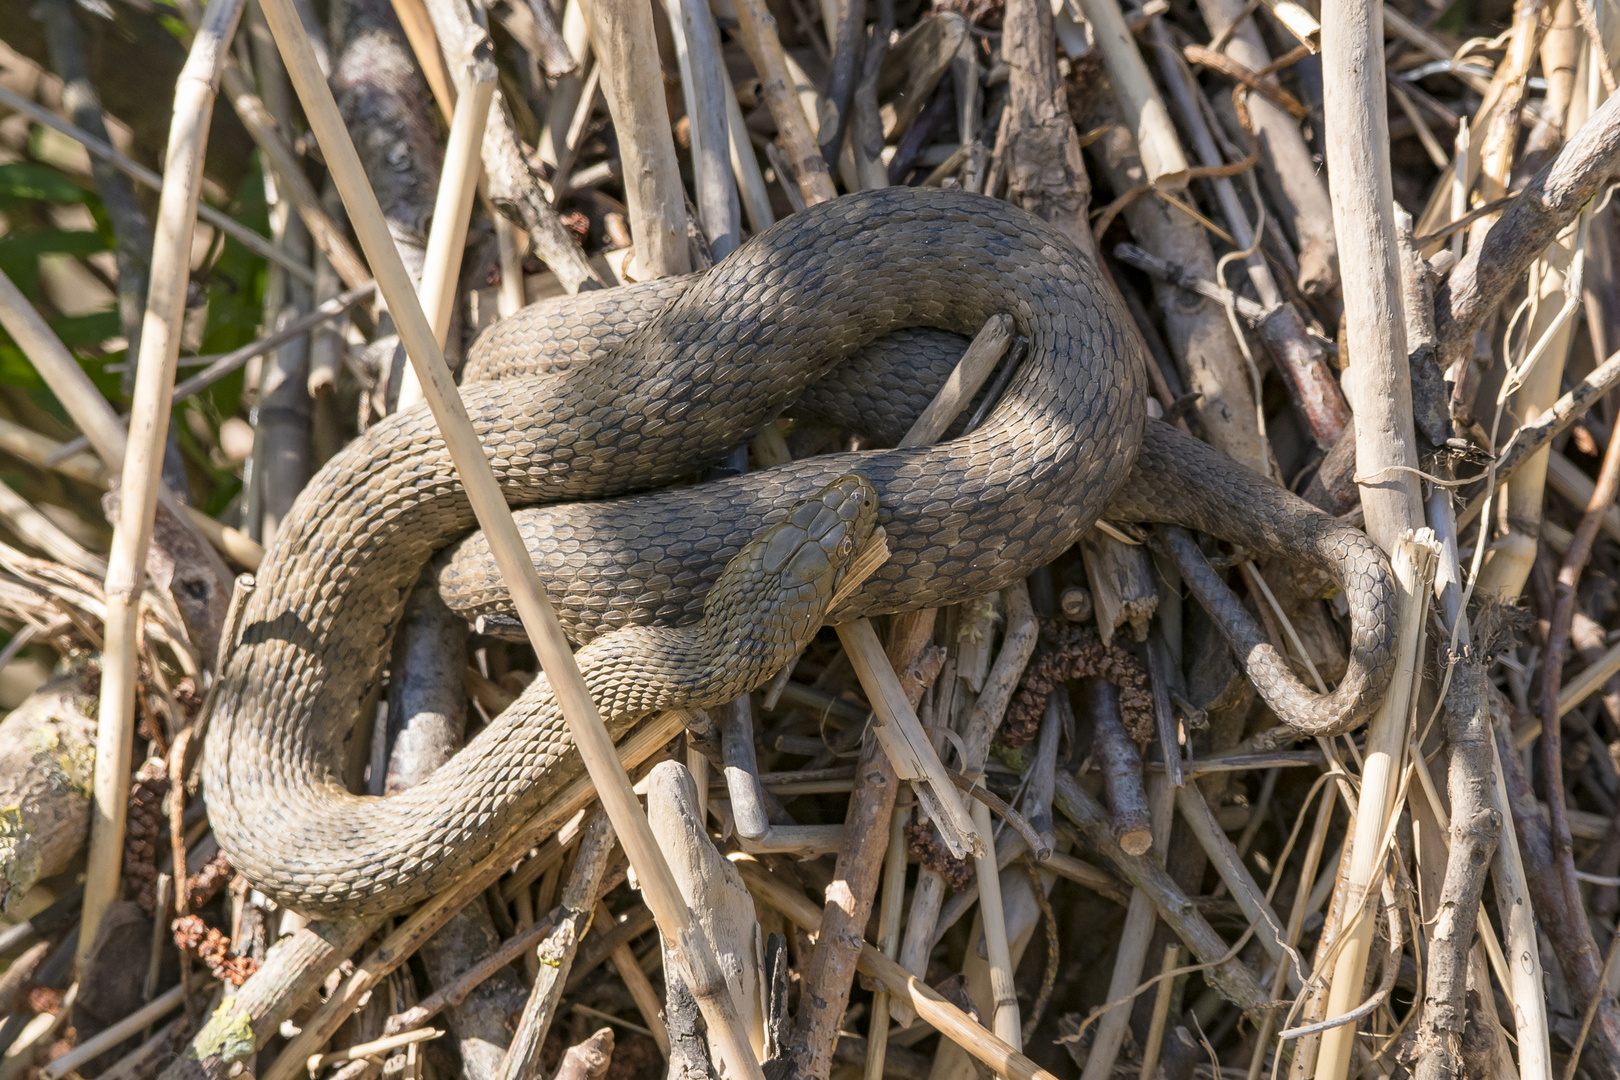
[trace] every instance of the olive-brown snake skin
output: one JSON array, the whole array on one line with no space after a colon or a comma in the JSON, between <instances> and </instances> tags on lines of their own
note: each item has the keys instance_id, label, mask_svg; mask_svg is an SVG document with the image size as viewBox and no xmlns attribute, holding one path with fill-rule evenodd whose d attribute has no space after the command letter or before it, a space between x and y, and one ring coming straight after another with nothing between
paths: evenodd
<instances>
[{"instance_id":1,"label":"olive-brown snake skin","mask_svg":"<svg viewBox=\"0 0 1620 1080\"><path fill-rule=\"evenodd\" d=\"M816 630L839 562L837 534L820 577L758 585L764 549L825 550L831 514L850 535L881 524L893 556L838 607L838 619L955 603L1006 585L1062 554L1098 519L1187 524L1260 554L1311 563L1338 579L1350 604L1352 661L1338 689L1319 697L1300 684L1217 580L1189 582L1226 626L1250 675L1278 715L1304 732L1347 731L1376 708L1392 667L1393 587L1386 559L1365 537L1189 437L1146 419L1144 359L1098 269L1057 230L1009 204L957 191L891 188L825 202L777 223L705 274L537 304L490 329L473 348L464 400L497 475L521 523L565 628L587 647L580 660L604 713L617 730L651 709L725 701L765 680ZM378 679L406 595L436 552L462 540L437 566L441 593L468 616L501 610L503 599L466 502L431 417L421 405L385 419L330 460L300 496L265 559L215 696L204 774L214 831L229 860L257 887L296 909L326 916L397 910L428 895L486 852L580 768L543 677L426 784L386 799L350 795L341 783L347 743ZM930 447L826 455L722 481L655 491L718 459L804 395L803 409L844 410L849 426L892 441L954 362L948 340L910 327L970 336L995 314L1010 314L1029 351L993 409L973 432Z\"/></svg>"}]
</instances>

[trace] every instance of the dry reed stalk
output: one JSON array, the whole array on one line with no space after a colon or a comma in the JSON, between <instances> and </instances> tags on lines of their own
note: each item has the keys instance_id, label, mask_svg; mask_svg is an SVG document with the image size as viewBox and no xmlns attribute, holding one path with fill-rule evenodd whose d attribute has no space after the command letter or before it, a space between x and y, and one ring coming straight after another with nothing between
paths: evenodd
<instances>
[{"instance_id":1,"label":"dry reed stalk","mask_svg":"<svg viewBox=\"0 0 1620 1080\"><path fill-rule=\"evenodd\" d=\"M749 136L739 103L728 72L722 66L721 71L727 120L726 127L729 150L729 159L738 188L738 194L752 231L757 234L775 222L775 216L760 166Z\"/></svg>"},{"instance_id":2,"label":"dry reed stalk","mask_svg":"<svg viewBox=\"0 0 1620 1080\"><path fill-rule=\"evenodd\" d=\"M1363 759L1359 805L1349 865L1342 868L1338 888L1347 916L1331 978L1326 1013L1328 1020L1349 1013L1359 1002L1378 915L1376 900L1385 862L1384 838L1394 815L1398 814L1401 764L1409 736L1410 710L1419 677L1434 558L1432 541L1410 536L1397 544L1392 559L1398 584L1397 666L1386 697L1370 723ZM1315 1073L1317 1080L1343 1080L1348 1071L1357 1026L1348 1022L1323 1033ZM1324 24L1325 39L1332 41L1332 19ZM1347 281L1354 280L1352 268L1345 266Z\"/></svg>"},{"instance_id":3,"label":"dry reed stalk","mask_svg":"<svg viewBox=\"0 0 1620 1080\"><path fill-rule=\"evenodd\" d=\"M1581 289L1590 214L1587 209L1562 231L1531 266L1529 287L1536 298L1524 338L1541 358L1524 373L1513 399L1513 414L1532 421L1552 407L1561 395L1565 363L1574 337L1575 325L1572 316ZM1498 531L1474 587L1505 602L1514 602L1523 590L1534 560L1543 512L1550 449L1543 449L1524 464L1510 481L1500 482ZM1567 117L1558 118L1560 128L1578 129L1602 94L1593 71L1591 83L1569 101Z\"/></svg>"},{"instance_id":4,"label":"dry reed stalk","mask_svg":"<svg viewBox=\"0 0 1620 1080\"><path fill-rule=\"evenodd\" d=\"M481 169L481 147L498 76L492 62L477 59L467 67L466 91L457 98L452 118L418 293L441 350L448 334L470 218ZM397 399L400 411L424 399L413 365L405 367Z\"/></svg>"},{"instance_id":5,"label":"dry reed stalk","mask_svg":"<svg viewBox=\"0 0 1620 1080\"><path fill-rule=\"evenodd\" d=\"M290 201L307 228L311 238L347 286L353 289L370 279L364 262L350 244L344 231L325 210L319 196L305 174L295 151L283 136L271 112L253 89L251 82L238 63L231 59L222 72L222 85L237 114L259 147L275 176L280 194Z\"/></svg>"},{"instance_id":6,"label":"dry reed stalk","mask_svg":"<svg viewBox=\"0 0 1620 1080\"><path fill-rule=\"evenodd\" d=\"M128 437L123 423L53 331L6 275L0 270L0 326L8 332L82 432L85 443L92 447L106 468L90 474L84 462L74 466L75 451L70 444L55 444L36 433L18 431L8 448L43 467L50 467L104 487L109 485L112 470L122 472ZM239 564L254 569L262 557L263 548L240 531L225 526L178 499L164 487L157 496L167 510L183 520L210 543Z\"/></svg>"},{"instance_id":7,"label":"dry reed stalk","mask_svg":"<svg viewBox=\"0 0 1620 1080\"><path fill-rule=\"evenodd\" d=\"M417 57L423 76L444 119L448 122L452 119L457 99L456 85L451 81L445 60L440 51L432 22L424 0L390 0L413 54Z\"/></svg>"},{"instance_id":8,"label":"dry reed stalk","mask_svg":"<svg viewBox=\"0 0 1620 1080\"><path fill-rule=\"evenodd\" d=\"M789 73L787 57L777 33L775 20L762 0L737 0L735 6L742 42L761 80L760 91L777 125L783 151L787 155L792 179L807 206L836 197L837 193L825 161L794 89L795 81ZM732 136L735 140L740 132L734 131Z\"/></svg>"},{"instance_id":9,"label":"dry reed stalk","mask_svg":"<svg viewBox=\"0 0 1620 1080\"><path fill-rule=\"evenodd\" d=\"M1513 984L1508 989L1519 1048L1518 1068L1521 1080L1552 1080L1552 1062L1543 969L1533 903L1515 829L1511 827L1512 813L1497 741L1492 739L1492 806L1504 823L1490 871L1503 931L1503 951L1513 962L1508 965Z\"/></svg>"},{"instance_id":10,"label":"dry reed stalk","mask_svg":"<svg viewBox=\"0 0 1620 1080\"><path fill-rule=\"evenodd\" d=\"M741 244L741 216L737 179L733 176L730 158L728 92L717 26L708 5L690 0L665 0L672 28L686 110L690 123L691 153L697 209L704 236L717 262Z\"/></svg>"},{"instance_id":11,"label":"dry reed stalk","mask_svg":"<svg viewBox=\"0 0 1620 1080\"><path fill-rule=\"evenodd\" d=\"M693 932L693 924L590 695L472 426L347 132L289 0L267 0L264 10L306 114L344 199L353 226L384 295L458 473L561 708L575 742L642 886L646 901L681 962L710 1029L725 1042L727 1066L739 1077L763 1077L731 1003L711 948Z\"/></svg>"},{"instance_id":12,"label":"dry reed stalk","mask_svg":"<svg viewBox=\"0 0 1620 1080\"><path fill-rule=\"evenodd\" d=\"M906 848L905 827L910 815L910 800L897 804L891 814L880 901L878 931L878 948L891 960L898 956L904 905L908 855ZM874 992L868 1034L868 1050L865 1065L865 1080L882 1080L888 1040L891 995L887 989L880 988Z\"/></svg>"},{"instance_id":13,"label":"dry reed stalk","mask_svg":"<svg viewBox=\"0 0 1620 1080\"><path fill-rule=\"evenodd\" d=\"M1158 189L1183 190L1189 181L1190 167L1167 109L1150 74L1116 0L1081 0L1080 6L1095 35L1097 47L1107 68L1110 86L1121 110L1123 122L1135 141L1146 176L1146 182Z\"/></svg>"},{"instance_id":14,"label":"dry reed stalk","mask_svg":"<svg viewBox=\"0 0 1620 1080\"><path fill-rule=\"evenodd\" d=\"M590 28L603 90L613 119L622 161L630 230L635 249L635 278L641 280L683 274L692 269L686 234L686 203L663 91L661 67L648 0L581 0Z\"/></svg>"},{"instance_id":15,"label":"dry reed stalk","mask_svg":"<svg viewBox=\"0 0 1620 1080\"><path fill-rule=\"evenodd\" d=\"M1157 915L1152 898L1142 888L1132 888L1107 991L1107 1001L1116 1001L1132 992L1139 982L1157 922ZM1081 1074L1081 1080L1108 1080L1124 1041L1130 1018L1130 1010L1122 1007L1107 1012L1099 1019L1091 1050ZM1157 820L1153 832L1156 841L1150 857L1161 867L1168 852L1174 793L1163 775L1152 777L1149 798Z\"/></svg>"},{"instance_id":16,"label":"dry reed stalk","mask_svg":"<svg viewBox=\"0 0 1620 1080\"><path fill-rule=\"evenodd\" d=\"M150 292L143 323L132 417L122 472L119 509L105 583L107 606L94 790L95 802L78 957L81 964L88 958L105 908L116 895L121 865L135 722L135 689L139 666L137 639L144 566L162 481L161 470L188 283L192 240L201 192L204 151L222 66L243 7L243 0L210 0L176 86L173 119L165 161L165 182L155 227Z\"/></svg>"}]
</instances>

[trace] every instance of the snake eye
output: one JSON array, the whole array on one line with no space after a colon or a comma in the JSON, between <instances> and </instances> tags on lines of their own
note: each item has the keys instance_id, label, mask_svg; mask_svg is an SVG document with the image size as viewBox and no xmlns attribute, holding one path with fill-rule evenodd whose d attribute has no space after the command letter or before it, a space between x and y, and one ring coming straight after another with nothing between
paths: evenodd
<instances>
[{"instance_id":1,"label":"snake eye","mask_svg":"<svg viewBox=\"0 0 1620 1080\"><path fill-rule=\"evenodd\" d=\"M846 535L839 544L836 550L838 556L847 558L853 553L855 546L855 541L853 535Z\"/></svg>"}]
</instances>

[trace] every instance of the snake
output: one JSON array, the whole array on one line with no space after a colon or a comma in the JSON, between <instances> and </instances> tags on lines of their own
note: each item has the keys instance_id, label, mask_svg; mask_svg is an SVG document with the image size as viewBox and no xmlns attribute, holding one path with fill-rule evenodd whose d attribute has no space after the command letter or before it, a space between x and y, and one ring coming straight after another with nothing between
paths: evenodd
<instances>
[{"instance_id":1,"label":"snake","mask_svg":"<svg viewBox=\"0 0 1620 1080\"><path fill-rule=\"evenodd\" d=\"M1059 228L1011 204L953 189L889 188L838 197L783 218L705 272L540 302L494 324L471 347L460 396L614 736L654 709L721 703L755 689L790 660L822 623L960 603L1011 584L1059 557L1098 522L1176 524L1207 532L1253 556L1288 560L1326 572L1344 593L1350 617L1349 669L1331 693L1309 691L1208 564L1186 584L1210 608L1252 681L1280 719L1303 735L1349 731L1376 709L1393 670L1394 585L1387 558L1362 534L1168 424L1148 419L1145 347L1103 270ZM229 862L256 887L290 908L326 918L398 911L435 893L495 846L582 768L544 674L422 785L384 798L352 794L345 767L365 728L406 597L419 580L435 582L450 606L472 620L511 610L431 412L422 404L388 415L329 459L300 494L267 550L215 685L203 769L214 833ZM964 341L1002 314L1028 347L979 424L929 446L892 446L950 370ZM870 432L872 449L824 454L702 484L693 478L801 402ZM881 526L890 557L830 608L849 545Z\"/></svg>"}]
</instances>

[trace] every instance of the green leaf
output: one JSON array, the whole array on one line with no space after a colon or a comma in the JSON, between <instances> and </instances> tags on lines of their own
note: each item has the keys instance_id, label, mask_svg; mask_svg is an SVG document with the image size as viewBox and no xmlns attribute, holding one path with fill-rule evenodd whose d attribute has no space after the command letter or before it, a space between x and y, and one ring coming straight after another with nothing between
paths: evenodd
<instances>
[{"instance_id":1,"label":"green leaf","mask_svg":"<svg viewBox=\"0 0 1620 1080\"><path fill-rule=\"evenodd\" d=\"M56 170L30 162L15 162L0 166L0 198L19 201L41 201L55 203L83 203L89 193Z\"/></svg>"}]
</instances>

